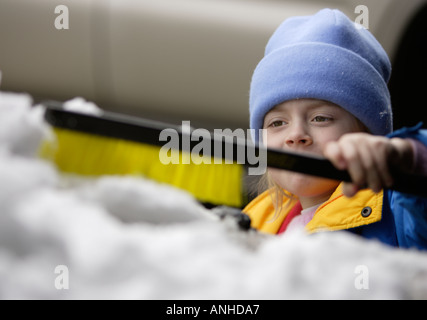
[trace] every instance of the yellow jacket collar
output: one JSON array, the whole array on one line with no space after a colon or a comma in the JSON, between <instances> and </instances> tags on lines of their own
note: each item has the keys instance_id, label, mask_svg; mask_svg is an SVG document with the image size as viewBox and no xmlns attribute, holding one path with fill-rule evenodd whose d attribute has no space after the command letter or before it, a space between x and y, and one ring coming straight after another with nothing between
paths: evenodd
<instances>
[{"instance_id":1,"label":"yellow jacket collar","mask_svg":"<svg viewBox=\"0 0 427 320\"><path fill-rule=\"evenodd\" d=\"M345 197L342 193L340 185L326 202L319 206L316 211L313 218L306 226L306 230L311 233L328 230L341 230L353 228L377 222L381 220L382 214L383 192L375 193L370 190L363 190L358 192L354 197L350 198ZM243 211L249 215L251 219L253 227L261 231L273 234L277 233L286 217L292 208L299 200L294 197L284 197L282 210L277 214L272 201L272 190L267 190L252 201Z\"/></svg>"}]
</instances>

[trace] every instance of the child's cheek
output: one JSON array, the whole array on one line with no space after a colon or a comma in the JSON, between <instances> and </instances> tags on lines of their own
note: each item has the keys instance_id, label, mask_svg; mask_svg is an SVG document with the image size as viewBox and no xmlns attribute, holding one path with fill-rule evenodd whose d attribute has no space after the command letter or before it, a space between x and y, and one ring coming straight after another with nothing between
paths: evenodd
<instances>
[{"instance_id":1,"label":"child's cheek","mask_svg":"<svg viewBox=\"0 0 427 320\"><path fill-rule=\"evenodd\" d=\"M270 148L280 148L281 146L280 140L281 142L280 134L278 133L271 133L269 130L265 129L263 131L263 142L264 146L266 146Z\"/></svg>"}]
</instances>

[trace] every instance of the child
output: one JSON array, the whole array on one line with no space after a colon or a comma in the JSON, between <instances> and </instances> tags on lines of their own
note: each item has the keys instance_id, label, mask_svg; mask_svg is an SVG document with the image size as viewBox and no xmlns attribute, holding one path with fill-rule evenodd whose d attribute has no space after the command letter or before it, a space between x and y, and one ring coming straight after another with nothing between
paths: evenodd
<instances>
[{"instance_id":1,"label":"child","mask_svg":"<svg viewBox=\"0 0 427 320\"><path fill-rule=\"evenodd\" d=\"M367 238L373 238L394 246L427 249L427 199L404 194L385 189L393 183L389 168L393 165L413 173L427 175L427 132L418 126L410 129L404 128L392 134L392 115L389 91L387 85L391 71L390 62L384 50L368 30L358 27L338 10L323 9L313 16L292 18L283 22L269 40L264 57L255 69L251 83L250 100L250 123L252 129L265 129L262 137L255 136L256 140L271 147L326 156L337 168L349 170L353 183L345 183L269 168L267 175L271 188L254 199L244 210L251 218L253 227L262 231L275 234L302 227L310 233L328 230L348 230Z\"/></svg>"}]
</instances>

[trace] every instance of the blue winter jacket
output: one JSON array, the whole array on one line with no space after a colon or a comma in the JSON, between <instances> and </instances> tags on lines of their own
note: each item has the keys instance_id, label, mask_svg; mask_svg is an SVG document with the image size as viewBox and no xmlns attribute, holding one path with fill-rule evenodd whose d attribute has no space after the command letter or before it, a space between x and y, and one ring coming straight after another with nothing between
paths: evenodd
<instances>
[{"instance_id":1,"label":"blue winter jacket","mask_svg":"<svg viewBox=\"0 0 427 320\"><path fill-rule=\"evenodd\" d=\"M390 190L385 190L383 198L383 207L382 218L379 222L357 228L351 230L367 238L375 238L385 243L395 246L406 248L410 248L427 249L427 198L410 195ZM390 134L389 137L411 138L419 141L427 146L427 130L421 130L422 123L414 127L401 129Z\"/></svg>"}]
</instances>

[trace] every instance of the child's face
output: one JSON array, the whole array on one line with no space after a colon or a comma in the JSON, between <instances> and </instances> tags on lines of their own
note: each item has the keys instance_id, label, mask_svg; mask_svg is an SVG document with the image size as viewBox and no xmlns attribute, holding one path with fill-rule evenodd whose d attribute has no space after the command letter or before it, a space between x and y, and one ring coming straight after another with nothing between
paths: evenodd
<instances>
[{"instance_id":1,"label":"child's face","mask_svg":"<svg viewBox=\"0 0 427 320\"><path fill-rule=\"evenodd\" d=\"M334 104L322 100L308 99L285 101L271 110L264 118L264 128L266 132L264 136L264 142L268 147L318 155L323 155L323 150L328 142L338 140L344 133L363 131L361 123L352 115L344 109ZM340 182L276 169L269 169L270 176L279 186L299 197L303 208L320 203L328 199Z\"/></svg>"}]
</instances>

